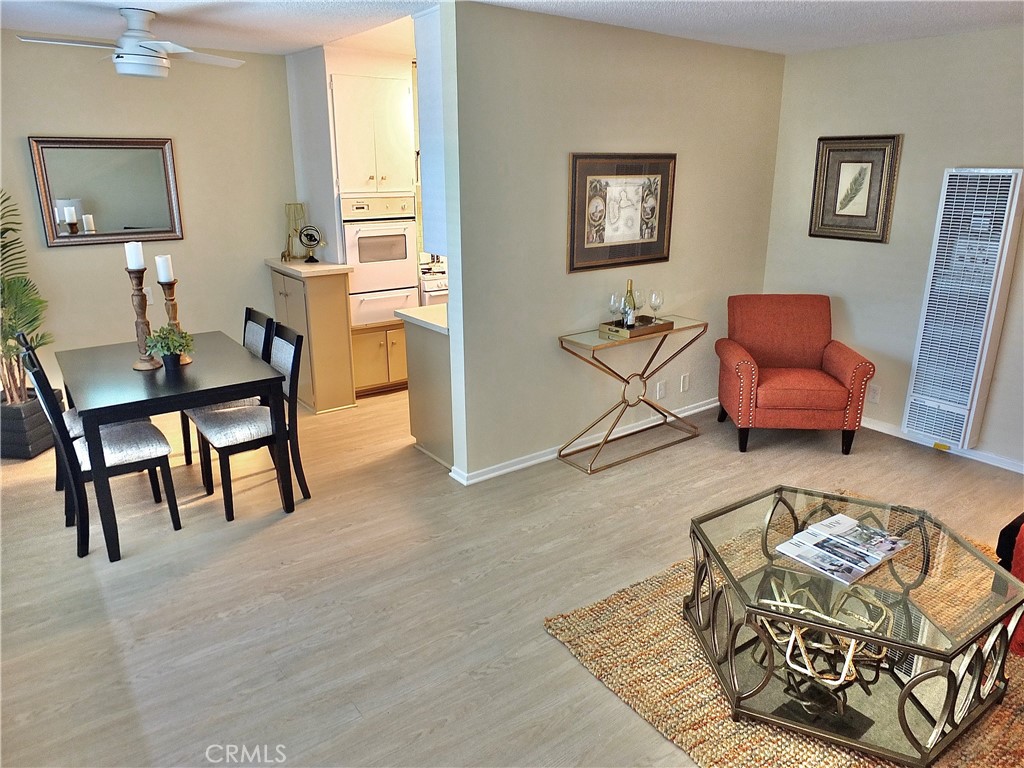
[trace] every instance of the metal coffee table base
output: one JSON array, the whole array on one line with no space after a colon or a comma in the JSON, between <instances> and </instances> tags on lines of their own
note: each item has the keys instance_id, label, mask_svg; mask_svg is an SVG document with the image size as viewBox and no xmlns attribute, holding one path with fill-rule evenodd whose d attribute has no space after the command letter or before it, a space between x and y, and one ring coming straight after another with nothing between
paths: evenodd
<instances>
[{"instance_id":1,"label":"metal coffee table base","mask_svg":"<svg viewBox=\"0 0 1024 768\"><path fill-rule=\"evenodd\" d=\"M853 631L839 631L835 625L790 617L782 623L778 614L745 605L740 616L736 607L742 605L696 530L691 532L694 554L694 581L691 593L684 602L684 612L727 697L733 719L741 717L762 721L910 766L928 766L991 707L1002 701L1006 688L1005 662L1010 636L1021 617L1024 605L1016 607L1007 625L999 621L988 624L953 654L937 654L894 641L886 643L889 653L868 673L845 685L825 685L795 671L786 661L787 652L771 637L768 621L810 632L818 630L856 642L872 643L873 639Z\"/></svg>"}]
</instances>

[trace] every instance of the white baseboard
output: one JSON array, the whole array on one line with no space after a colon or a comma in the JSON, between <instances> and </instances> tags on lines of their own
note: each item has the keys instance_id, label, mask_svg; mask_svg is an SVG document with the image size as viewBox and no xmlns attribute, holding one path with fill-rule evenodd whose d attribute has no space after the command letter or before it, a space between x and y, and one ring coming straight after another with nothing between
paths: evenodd
<instances>
[{"instance_id":1,"label":"white baseboard","mask_svg":"<svg viewBox=\"0 0 1024 768\"><path fill-rule=\"evenodd\" d=\"M964 457L1015 472L1019 474L1024 474L1024 462L1018 462L992 454L971 449L961 449L952 447L942 452ZM894 425L874 419L862 418L863 427L934 449L934 442L925 438L920 438L904 432Z\"/></svg>"},{"instance_id":2,"label":"white baseboard","mask_svg":"<svg viewBox=\"0 0 1024 768\"><path fill-rule=\"evenodd\" d=\"M560 447L557 446L468 473L453 467L450 472L450 476L463 485L468 486L556 458ZM976 450L951 448L946 452L1015 472L1024 475L1024 463ZM888 423L868 418L862 418L862 427L933 448L932 442L909 435ZM677 415L684 417L715 408L719 405L717 398L705 401L672 411ZM659 419L653 416L646 420L618 428L613 434L613 437L623 436L655 423ZM602 435L594 435L590 438L581 440L578 447L583 448L595 445L600 441Z\"/></svg>"},{"instance_id":3,"label":"white baseboard","mask_svg":"<svg viewBox=\"0 0 1024 768\"><path fill-rule=\"evenodd\" d=\"M451 477L462 484L468 486L556 458L561 445L500 463L484 469L466 473L453 467L450 472ZM709 400L672 411L677 416L684 417L718 407L717 397ZM626 435L658 422L660 417L652 416L648 419L619 428L612 433L613 438ZM589 438L582 438L577 445L581 448L589 447L599 443L603 435L596 434Z\"/></svg>"}]
</instances>

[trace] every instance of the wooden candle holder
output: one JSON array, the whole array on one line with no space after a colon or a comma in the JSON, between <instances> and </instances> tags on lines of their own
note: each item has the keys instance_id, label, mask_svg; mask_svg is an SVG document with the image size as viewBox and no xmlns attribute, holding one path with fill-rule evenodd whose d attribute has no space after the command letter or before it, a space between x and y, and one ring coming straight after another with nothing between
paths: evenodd
<instances>
[{"instance_id":1,"label":"wooden candle holder","mask_svg":"<svg viewBox=\"0 0 1024 768\"><path fill-rule=\"evenodd\" d=\"M179 280L175 279L169 282L158 282L164 294L164 305L168 320L168 324L172 326L180 332L181 326L177 318L177 305L175 297L175 286ZM192 362L192 358L184 353L180 355L180 362L182 366Z\"/></svg>"},{"instance_id":2,"label":"wooden candle holder","mask_svg":"<svg viewBox=\"0 0 1024 768\"><path fill-rule=\"evenodd\" d=\"M147 299L143 289L144 276L146 269L134 269L126 268L132 284L132 303L136 316L135 327L139 354L139 358L133 365L133 369L141 371L162 368L162 363L147 352L146 345L146 340L152 330L147 317Z\"/></svg>"}]
</instances>

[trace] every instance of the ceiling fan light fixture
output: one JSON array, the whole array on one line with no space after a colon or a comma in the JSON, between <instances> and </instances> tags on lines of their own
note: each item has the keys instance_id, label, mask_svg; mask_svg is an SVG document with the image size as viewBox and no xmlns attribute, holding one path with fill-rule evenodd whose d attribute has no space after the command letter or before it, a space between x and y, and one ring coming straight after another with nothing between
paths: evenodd
<instances>
[{"instance_id":1,"label":"ceiling fan light fixture","mask_svg":"<svg viewBox=\"0 0 1024 768\"><path fill-rule=\"evenodd\" d=\"M156 56L132 54L115 53L112 57L116 72L121 75L135 76L155 78L167 78L169 70L169 61L165 58Z\"/></svg>"}]
</instances>

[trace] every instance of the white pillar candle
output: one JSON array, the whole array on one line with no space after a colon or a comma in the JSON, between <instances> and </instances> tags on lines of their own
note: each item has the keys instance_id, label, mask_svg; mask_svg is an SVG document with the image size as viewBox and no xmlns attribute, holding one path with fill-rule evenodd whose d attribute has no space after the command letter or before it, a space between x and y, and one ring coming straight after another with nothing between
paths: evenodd
<instances>
[{"instance_id":1,"label":"white pillar candle","mask_svg":"<svg viewBox=\"0 0 1024 768\"><path fill-rule=\"evenodd\" d=\"M95 232L95 228L94 219L93 215L89 214L83 214L82 218L82 222L85 232Z\"/></svg>"},{"instance_id":2,"label":"white pillar candle","mask_svg":"<svg viewBox=\"0 0 1024 768\"><path fill-rule=\"evenodd\" d=\"M174 274L170 255L157 255L155 259L157 274L157 279L159 283L171 283L174 279Z\"/></svg>"},{"instance_id":3,"label":"white pillar candle","mask_svg":"<svg viewBox=\"0 0 1024 768\"><path fill-rule=\"evenodd\" d=\"M57 225L62 222L60 211L60 207L54 207L54 221Z\"/></svg>"},{"instance_id":4,"label":"white pillar candle","mask_svg":"<svg viewBox=\"0 0 1024 768\"><path fill-rule=\"evenodd\" d=\"M124 244L128 269L144 269L145 267L143 250L141 242L133 241Z\"/></svg>"},{"instance_id":5,"label":"white pillar candle","mask_svg":"<svg viewBox=\"0 0 1024 768\"><path fill-rule=\"evenodd\" d=\"M69 223L77 223L78 220L76 211L73 206L69 206L64 208L65 220Z\"/></svg>"}]
</instances>

